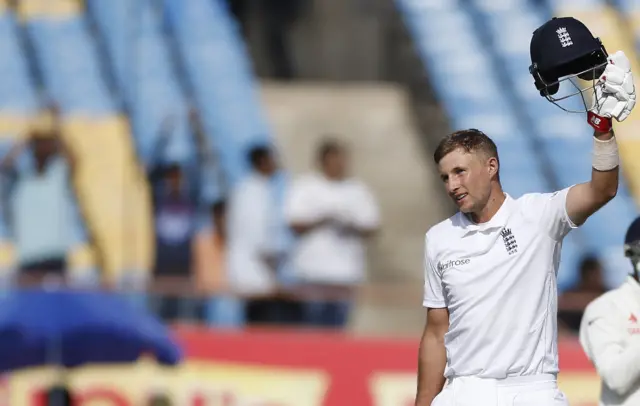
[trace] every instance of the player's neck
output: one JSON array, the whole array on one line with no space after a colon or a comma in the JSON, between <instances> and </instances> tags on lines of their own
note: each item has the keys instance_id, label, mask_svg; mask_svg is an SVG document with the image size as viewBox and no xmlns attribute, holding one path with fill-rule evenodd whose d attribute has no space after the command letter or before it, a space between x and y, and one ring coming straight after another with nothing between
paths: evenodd
<instances>
[{"instance_id":1,"label":"player's neck","mask_svg":"<svg viewBox=\"0 0 640 406\"><path fill-rule=\"evenodd\" d=\"M470 217L473 222L477 224L484 223L490 221L493 217L499 210L506 199L506 194L499 188L493 190L487 202L487 203L481 211L476 213L471 213Z\"/></svg>"}]
</instances>

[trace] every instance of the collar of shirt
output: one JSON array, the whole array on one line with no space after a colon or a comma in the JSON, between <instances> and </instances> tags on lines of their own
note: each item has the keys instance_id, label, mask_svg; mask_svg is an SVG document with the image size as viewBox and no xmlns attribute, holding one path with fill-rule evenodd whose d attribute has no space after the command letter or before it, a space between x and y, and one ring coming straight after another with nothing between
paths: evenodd
<instances>
[{"instance_id":1,"label":"collar of shirt","mask_svg":"<svg viewBox=\"0 0 640 406\"><path fill-rule=\"evenodd\" d=\"M464 236L478 231L480 232L492 229L499 229L505 227L514 207L514 200L505 192L505 200L497 212L489 221L482 223L475 223L470 220L469 217L462 213L460 215L462 223L462 227L464 230Z\"/></svg>"}]
</instances>

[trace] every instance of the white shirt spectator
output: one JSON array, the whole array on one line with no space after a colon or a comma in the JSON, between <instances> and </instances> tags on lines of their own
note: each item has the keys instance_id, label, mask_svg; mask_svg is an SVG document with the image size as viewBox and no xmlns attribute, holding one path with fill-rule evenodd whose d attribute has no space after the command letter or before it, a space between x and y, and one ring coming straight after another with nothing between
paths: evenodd
<instances>
[{"instance_id":1,"label":"white shirt spectator","mask_svg":"<svg viewBox=\"0 0 640 406\"><path fill-rule=\"evenodd\" d=\"M237 185L232 192L229 201L227 223L228 241L227 264L229 283L234 291L245 294L267 294L273 291L275 284L275 272L267 265L266 256L278 253L274 237L278 232L276 226L277 214L274 194L269 177L254 172Z\"/></svg>"},{"instance_id":2,"label":"white shirt spectator","mask_svg":"<svg viewBox=\"0 0 640 406\"><path fill-rule=\"evenodd\" d=\"M593 363L602 380L602 386L600 406L628 406L640 404L640 284L630 276L627 281L620 287L603 295L587 306L582 321L580 329L580 342L587 356Z\"/></svg>"},{"instance_id":3,"label":"white shirt spectator","mask_svg":"<svg viewBox=\"0 0 640 406\"><path fill-rule=\"evenodd\" d=\"M574 226L566 212L567 189L551 194L527 194L515 200L508 196L498 211L489 222L478 224L472 223L467 216L459 213L431 228L426 235L425 264L425 291L423 306L433 308L448 308L450 315L450 327L445 336L447 363L445 370L445 377L473 376L482 378L503 379L508 377L558 373L557 326L557 276L562 240Z\"/></svg>"},{"instance_id":4,"label":"white shirt spectator","mask_svg":"<svg viewBox=\"0 0 640 406\"><path fill-rule=\"evenodd\" d=\"M363 236L356 233L345 232L344 227L349 226L366 230L375 230L379 225L380 219L378 206L372 194L363 182L355 179L332 180L320 174L303 175L294 182L286 199L285 208L285 217L289 224L302 223L313 223L328 219L334 220L319 226L300 236L293 254L293 271L299 281L311 283L346 285L356 284L364 280L366 267L365 250L365 242Z\"/></svg>"}]
</instances>

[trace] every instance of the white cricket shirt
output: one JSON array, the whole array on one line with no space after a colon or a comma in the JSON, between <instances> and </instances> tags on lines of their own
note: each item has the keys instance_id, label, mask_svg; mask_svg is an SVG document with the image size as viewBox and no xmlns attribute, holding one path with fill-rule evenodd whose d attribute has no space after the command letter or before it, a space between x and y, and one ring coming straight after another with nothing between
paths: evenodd
<instances>
[{"instance_id":1,"label":"white cricket shirt","mask_svg":"<svg viewBox=\"0 0 640 406\"><path fill-rule=\"evenodd\" d=\"M586 308L580 327L580 342L587 356L593 363L602 380L602 385L600 406L623 406L640 405L640 284L630 277L621 287L606 293L595 300Z\"/></svg>"},{"instance_id":2,"label":"white cricket shirt","mask_svg":"<svg viewBox=\"0 0 640 406\"><path fill-rule=\"evenodd\" d=\"M338 219L341 223L354 225L361 228L374 229L378 227L380 222L380 213L375 198L364 183L356 179L331 180L320 174L310 174L299 177L291 187L285 202L285 217L289 223L304 222L315 222L327 217ZM360 283L365 278L366 260L365 240L361 236L343 232L338 224L326 224L299 236L293 255L294 271L298 279L305 282L350 285Z\"/></svg>"},{"instance_id":3,"label":"white cricket shirt","mask_svg":"<svg viewBox=\"0 0 640 406\"><path fill-rule=\"evenodd\" d=\"M450 325L445 337L447 360L445 377L470 376L499 379L508 377L558 372L557 339L557 276L562 240L574 226L565 211L568 188L555 193L541 194L526 194L516 200L508 196L498 212L486 223L474 224L461 212L431 228L426 234L424 307L448 308L450 315Z\"/></svg>"},{"instance_id":4,"label":"white cricket shirt","mask_svg":"<svg viewBox=\"0 0 640 406\"><path fill-rule=\"evenodd\" d=\"M227 218L227 273L230 286L236 292L246 294L265 294L272 293L276 286L275 275L264 259L267 254L276 254L278 248L273 237L277 232L277 208L270 178L261 175L253 172L235 186L229 198L229 208Z\"/></svg>"}]
</instances>

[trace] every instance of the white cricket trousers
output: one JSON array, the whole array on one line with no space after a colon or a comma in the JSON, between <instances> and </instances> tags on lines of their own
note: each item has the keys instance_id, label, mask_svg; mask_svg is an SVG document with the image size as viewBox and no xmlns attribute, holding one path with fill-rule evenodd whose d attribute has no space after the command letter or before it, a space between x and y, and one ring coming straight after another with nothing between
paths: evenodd
<instances>
[{"instance_id":1,"label":"white cricket trousers","mask_svg":"<svg viewBox=\"0 0 640 406\"><path fill-rule=\"evenodd\" d=\"M516 377L499 380L495 379L486 379L475 377L458 377L449 379L444 389L433 401L431 406L568 406L567 400L558 387L556 376L552 374Z\"/></svg>"}]
</instances>

